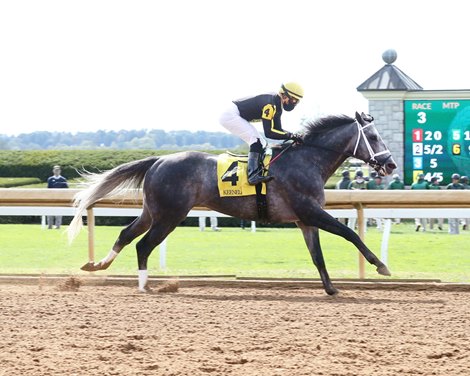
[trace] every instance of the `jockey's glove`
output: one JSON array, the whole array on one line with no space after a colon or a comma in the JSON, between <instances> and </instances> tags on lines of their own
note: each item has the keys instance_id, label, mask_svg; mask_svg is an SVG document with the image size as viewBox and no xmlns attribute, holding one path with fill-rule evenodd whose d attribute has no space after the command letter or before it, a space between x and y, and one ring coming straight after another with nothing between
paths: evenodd
<instances>
[{"instance_id":1,"label":"jockey's glove","mask_svg":"<svg viewBox=\"0 0 470 376\"><path fill-rule=\"evenodd\" d=\"M295 143L302 144L303 142L303 140L302 135L295 133L290 133L289 135L289 139L293 140Z\"/></svg>"}]
</instances>

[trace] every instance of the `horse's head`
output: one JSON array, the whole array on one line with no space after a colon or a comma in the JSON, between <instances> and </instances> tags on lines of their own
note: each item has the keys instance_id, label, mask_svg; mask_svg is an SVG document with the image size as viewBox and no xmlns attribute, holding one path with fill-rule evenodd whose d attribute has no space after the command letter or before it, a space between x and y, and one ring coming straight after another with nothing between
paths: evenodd
<instances>
[{"instance_id":1,"label":"horse's head","mask_svg":"<svg viewBox=\"0 0 470 376\"><path fill-rule=\"evenodd\" d=\"M356 119L344 115L324 117L306 124L303 140L307 146L313 146L321 149L333 151L346 157L353 156L364 161L370 165L381 175L391 174L397 166L390 153L380 136L373 122L372 116L363 114L359 115L356 111Z\"/></svg>"},{"instance_id":2,"label":"horse's head","mask_svg":"<svg viewBox=\"0 0 470 376\"><path fill-rule=\"evenodd\" d=\"M372 116L364 114L365 113L360 114L356 112L355 119L356 117L357 134L352 155L357 158L363 160L376 170L381 175L390 175L397 166L390 152L378 132L373 122L374 118Z\"/></svg>"}]
</instances>

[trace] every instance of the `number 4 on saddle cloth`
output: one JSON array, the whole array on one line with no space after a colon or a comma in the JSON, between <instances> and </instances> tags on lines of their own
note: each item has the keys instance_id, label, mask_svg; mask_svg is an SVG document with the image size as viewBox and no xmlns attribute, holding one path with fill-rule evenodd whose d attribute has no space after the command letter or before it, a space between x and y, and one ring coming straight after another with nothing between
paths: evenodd
<instances>
[{"instance_id":1,"label":"number 4 on saddle cloth","mask_svg":"<svg viewBox=\"0 0 470 376\"><path fill-rule=\"evenodd\" d=\"M248 156L244 155L238 155L228 152L218 156L217 163L217 177L219 193L220 197L236 197L253 195L257 195L257 186L249 185L248 183L247 166ZM268 166L272 155L264 155L263 162L264 166ZM266 195L266 185L264 182L259 194ZM263 173L267 175L267 170Z\"/></svg>"}]
</instances>

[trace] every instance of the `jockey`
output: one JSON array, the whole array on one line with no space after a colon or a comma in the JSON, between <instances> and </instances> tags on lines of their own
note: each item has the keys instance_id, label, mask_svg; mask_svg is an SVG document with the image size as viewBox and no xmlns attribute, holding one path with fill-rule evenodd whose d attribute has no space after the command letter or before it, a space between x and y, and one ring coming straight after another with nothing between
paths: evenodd
<instances>
[{"instance_id":1,"label":"jockey","mask_svg":"<svg viewBox=\"0 0 470 376\"><path fill-rule=\"evenodd\" d=\"M261 182L268 182L274 177L270 176L263 176L260 168L261 156L263 151L263 147L260 134L250 122L255 121L261 121L263 125L264 133L267 138L282 140L291 139L297 142L301 142L301 136L286 131L282 129L281 120L282 111L292 111L304 94L303 88L298 84L294 82L290 82L282 85L278 93L270 93L234 100L230 106L220 117L220 124L232 133L238 136L249 145L248 166L248 181L250 185L255 185Z\"/></svg>"}]
</instances>

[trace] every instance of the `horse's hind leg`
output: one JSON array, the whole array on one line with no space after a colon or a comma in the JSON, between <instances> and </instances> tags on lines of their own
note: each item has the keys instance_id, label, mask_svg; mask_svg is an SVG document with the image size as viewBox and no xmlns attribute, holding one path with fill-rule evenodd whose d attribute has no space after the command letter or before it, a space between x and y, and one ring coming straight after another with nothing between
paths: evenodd
<instances>
[{"instance_id":1,"label":"horse's hind leg","mask_svg":"<svg viewBox=\"0 0 470 376\"><path fill-rule=\"evenodd\" d=\"M301 229L310 254L313 262L317 268L321 278L324 288L328 295L334 295L338 293L337 289L333 287L332 283L328 274L325 263L322 251L320 244L318 228L309 226L306 226L299 222L296 222L297 226Z\"/></svg>"},{"instance_id":2,"label":"horse's hind leg","mask_svg":"<svg viewBox=\"0 0 470 376\"><path fill-rule=\"evenodd\" d=\"M139 291L146 292L150 290L147 285L148 275L147 265L148 259L154 248L160 244L175 228L185 217L185 215L181 217L179 216L169 218L161 218L156 222L153 223L150 229L136 245L138 266L139 284Z\"/></svg>"},{"instance_id":3,"label":"horse's hind leg","mask_svg":"<svg viewBox=\"0 0 470 376\"><path fill-rule=\"evenodd\" d=\"M140 217L136 218L133 222L124 229L121 232L107 256L97 263L91 262L91 261L80 268L86 271L91 271L104 270L108 268L120 252L125 246L129 244L136 238L142 234L149 229L151 223L151 219L148 212L144 207L144 210Z\"/></svg>"}]
</instances>

